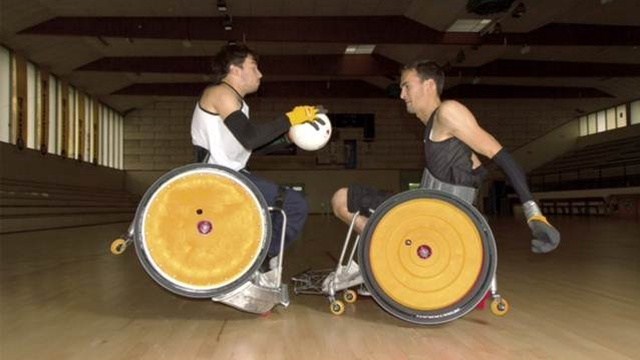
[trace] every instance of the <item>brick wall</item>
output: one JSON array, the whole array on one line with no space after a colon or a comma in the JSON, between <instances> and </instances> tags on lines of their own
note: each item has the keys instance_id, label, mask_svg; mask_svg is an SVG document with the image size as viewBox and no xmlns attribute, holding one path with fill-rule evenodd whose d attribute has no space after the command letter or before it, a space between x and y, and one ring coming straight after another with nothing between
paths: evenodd
<instances>
[{"instance_id":1,"label":"brick wall","mask_svg":"<svg viewBox=\"0 0 640 360\"><path fill-rule=\"evenodd\" d=\"M358 169L413 169L422 167L423 160L421 140L423 126L413 115L407 114L402 101L391 99L321 99L320 103L332 112L341 113L375 113L376 141L362 142L362 131L354 129L339 129L338 140L317 153L300 152L295 156L254 156L250 166L260 169L335 169L343 167L344 159L343 139L357 139ZM190 120L196 99L189 99L158 102L146 108L134 111L125 118L124 152L125 170L167 170L191 162L193 155L190 139ZM482 127L491 133L507 148L513 150L539 137L575 117L576 100L469 100L464 102L476 116ZM270 119L298 104L315 104L319 101L251 98L247 101L251 108L251 117L255 119Z\"/></svg>"},{"instance_id":2,"label":"brick wall","mask_svg":"<svg viewBox=\"0 0 640 360\"><path fill-rule=\"evenodd\" d=\"M403 101L392 99L323 99L319 101L304 99L265 99L254 97L248 99L253 119L271 119L296 105L305 104L322 104L333 113L375 113L375 141L364 142L362 131L354 129L338 129L339 137L319 152L300 152L291 156L253 156L249 164L252 170L269 178L281 182L293 181L305 184L311 213L326 212L328 201L335 190L352 182L363 182L372 185L382 185L389 189L402 189L406 184L402 183L409 173L411 178L418 177L424 163L422 141L423 125L415 116L407 114ZM124 166L127 173L126 184L127 190L141 195L159 176L169 170L193 162L193 153L190 137L190 120L196 102L196 98L171 98L130 113L125 117L124 154ZM512 151L536 139L575 118L577 107L587 110L607 106L601 101L592 99L581 101L571 100L469 100L464 102L476 116L481 126L494 135L504 146ZM344 143L345 139L355 139L357 143L357 170L344 170ZM544 147L534 151L546 153L550 150Z\"/></svg>"},{"instance_id":3,"label":"brick wall","mask_svg":"<svg viewBox=\"0 0 640 360\"><path fill-rule=\"evenodd\" d=\"M195 102L195 99L158 102L146 108L134 111L126 116L124 131L124 170L167 170L190 162L193 157L189 129L191 116Z\"/></svg>"}]
</instances>

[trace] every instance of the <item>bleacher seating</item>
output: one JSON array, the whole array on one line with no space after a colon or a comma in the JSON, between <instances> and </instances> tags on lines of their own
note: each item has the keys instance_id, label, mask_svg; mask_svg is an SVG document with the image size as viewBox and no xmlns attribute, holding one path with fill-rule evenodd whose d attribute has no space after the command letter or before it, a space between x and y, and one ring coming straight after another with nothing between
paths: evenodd
<instances>
[{"instance_id":1,"label":"bleacher seating","mask_svg":"<svg viewBox=\"0 0 640 360\"><path fill-rule=\"evenodd\" d=\"M565 198L543 199L539 200L543 213L549 215L609 215L609 205L604 197L579 197L577 198Z\"/></svg>"},{"instance_id":2,"label":"bleacher seating","mask_svg":"<svg viewBox=\"0 0 640 360\"><path fill-rule=\"evenodd\" d=\"M640 186L640 136L635 136L607 142L595 144L574 150L555 159L530 173L529 180L533 191L547 191L636 186Z\"/></svg>"},{"instance_id":3,"label":"bleacher seating","mask_svg":"<svg viewBox=\"0 0 640 360\"><path fill-rule=\"evenodd\" d=\"M0 178L0 234L80 226L97 225L129 221L133 219L137 204L139 199L122 190L103 189L84 186L75 186L4 178Z\"/></svg>"}]
</instances>

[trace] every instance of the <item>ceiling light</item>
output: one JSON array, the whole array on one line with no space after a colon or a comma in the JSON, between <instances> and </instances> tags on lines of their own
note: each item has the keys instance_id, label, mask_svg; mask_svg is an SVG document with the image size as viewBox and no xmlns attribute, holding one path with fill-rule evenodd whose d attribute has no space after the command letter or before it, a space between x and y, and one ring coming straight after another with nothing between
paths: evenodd
<instances>
[{"instance_id":1,"label":"ceiling light","mask_svg":"<svg viewBox=\"0 0 640 360\"><path fill-rule=\"evenodd\" d=\"M346 49L345 50L345 54L372 54L374 50L376 45L348 45Z\"/></svg>"},{"instance_id":2,"label":"ceiling light","mask_svg":"<svg viewBox=\"0 0 640 360\"><path fill-rule=\"evenodd\" d=\"M229 31L232 30L232 20L231 16L227 14L224 19L223 22L223 26L225 31Z\"/></svg>"},{"instance_id":3,"label":"ceiling light","mask_svg":"<svg viewBox=\"0 0 640 360\"><path fill-rule=\"evenodd\" d=\"M450 32L479 32L483 30L487 25L491 23L491 19L458 19L445 31Z\"/></svg>"},{"instance_id":4,"label":"ceiling light","mask_svg":"<svg viewBox=\"0 0 640 360\"><path fill-rule=\"evenodd\" d=\"M519 18L523 16L526 12L526 8L525 4L521 2L515 7L511 13L511 16L514 18Z\"/></svg>"},{"instance_id":5,"label":"ceiling light","mask_svg":"<svg viewBox=\"0 0 640 360\"><path fill-rule=\"evenodd\" d=\"M225 0L217 0L217 9L221 12L226 12L228 9L227 5Z\"/></svg>"}]
</instances>

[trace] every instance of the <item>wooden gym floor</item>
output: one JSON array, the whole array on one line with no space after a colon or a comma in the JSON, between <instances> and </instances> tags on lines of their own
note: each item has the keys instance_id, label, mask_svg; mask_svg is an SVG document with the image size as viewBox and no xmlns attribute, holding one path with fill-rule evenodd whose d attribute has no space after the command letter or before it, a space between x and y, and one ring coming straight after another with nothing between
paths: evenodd
<instances>
[{"instance_id":1,"label":"wooden gym floor","mask_svg":"<svg viewBox=\"0 0 640 360\"><path fill-rule=\"evenodd\" d=\"M110 225L4 235L1 240L0 289L0 359L302 359L564 359L638 359L640 332L640 225L637 221L606 218L560 217L552 220L562 232L564 241L556 253L544 256L528 252L529 230L522 221L509 218L491 220L499 251L498 279L502 295L510 302L511 310L505 317L495 317L488 309L474 311L463 318L442 326L428 328L411 325L387 315L371 298L361 298L340 317L330 315L325 298L318 296L292 296L292 304L286 309L277 306L268 316L256 316L205 300L194 300L172 295L154 283L139 264L133 247L120 256L109 254L109 243L126 228L127 224ZM333 219L318 215L311 216L302 239L285 254L285 278L308 268L324 268L333 265L332 258L339 255L346 227Z\"/></svg>"}]
</instances>

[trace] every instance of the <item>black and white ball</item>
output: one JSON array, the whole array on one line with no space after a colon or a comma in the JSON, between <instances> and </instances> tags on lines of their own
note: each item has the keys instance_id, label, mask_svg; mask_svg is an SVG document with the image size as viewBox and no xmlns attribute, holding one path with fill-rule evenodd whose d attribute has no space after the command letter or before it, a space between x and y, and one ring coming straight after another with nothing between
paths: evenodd
<instances>
[{"instance_id":1,"label":"black and white ball","mask_svg":"<svg viewBox=\"0 0 640 360\"><path fill-rule=\"evenodd\" d=\"M302 149L308 151L315 151L321 149L327 144L331 137L332 131L332 125L327 115L321 113L316 115L315 119L311 122L307 122L297 125L291 127L288 134L289 139L297 146Z\"/></svg>"}]
</instances>

